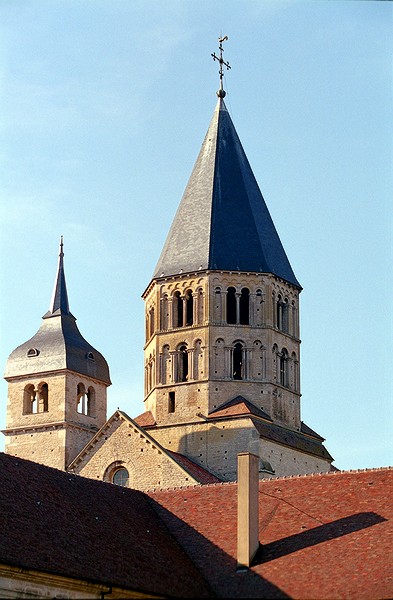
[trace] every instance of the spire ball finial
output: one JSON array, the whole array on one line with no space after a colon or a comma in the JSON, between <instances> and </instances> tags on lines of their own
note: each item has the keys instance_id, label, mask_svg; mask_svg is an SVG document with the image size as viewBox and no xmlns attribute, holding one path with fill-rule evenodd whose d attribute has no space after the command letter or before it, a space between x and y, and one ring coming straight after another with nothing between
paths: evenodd
<instances>
[{"instance_id":1,"label":"spire ball finial","mask_svg":"<svg viewBox=\"0 0 393 600\"><path fill-rule=\"evenodd\" d=\"M59 251L60 249L59 256L64 256L63 247L64 243L63 245L63 237L61 234L60 241L60 246Z\"/></svg>"},{"instance_id":2,"label":"spire ball finial","mask_svg":"<svg viewBox=\"0 0 393 600\"><path fill-rule=\"evenodd\" d=\"M229 71L230 67L229 62L224 62L222 55L224 50L222 44L224 41L228 40L228 36L218 38L219 44L220 55L218 56L214 53L211 54L214 60L218 60L220 67L219 71L220 81L220 88L216 93L219 98L223 98L227 95L223 87L223 64Z\"/></svg>"}]
</instances>

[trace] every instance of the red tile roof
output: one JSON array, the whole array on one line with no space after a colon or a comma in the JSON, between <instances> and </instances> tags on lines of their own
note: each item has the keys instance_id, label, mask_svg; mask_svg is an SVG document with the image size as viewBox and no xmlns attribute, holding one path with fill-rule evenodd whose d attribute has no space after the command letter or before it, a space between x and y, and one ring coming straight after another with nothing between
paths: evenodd
<instances>
[{"instance_id":1,"label":"red tile roof","mask_svg":"<svg viewBox=\"0 0 393 600\"><path fill-rule=\"evenodd\" d=\"M171 597L269 598L381 600L393 597L393 503L393 468L354 472L342 472L265 480L259 482L259 538L262 545L251 568L243 572L236 572L237 483L224 483L144 493L72 475L31 462L0 453L0 563L98 582L127 587L141 592Z\"/></svg>"},{"instance_id":2,"label":"red tile roof","mask_svg":"<svg viewBox=\"0 0 393 600\"><path fill-rule=\"evenodd\" d=\"M218 483L222 481L217 477L202 467L198 465L183 455L169 450L165 450L176 462L182 466L201 484L209 484Z\"/></svg>"},{"instance_id":3,"label":"red tile roof","mask_svg":"<svg viewBox=\"0 0 393 600\"><path fill-rule=\"evenodd\" d=\"M153 415L151 411L147 411L139 415L134 419L133 420L141 427L151 427L156 425L156 422Z\"/></svg>"},{"instance_id":4,"label":"red tile roof","mask_svg":"<svg viewBox=\"0 0 393 600\"><path fill-rule=\"evenodd\" d=\"M259 538L262 545L251 569L245 572L236 572L237 485L232 483L149 493L156 503L158 513L211 585L218 597L239 598L357 599L393 598L393 468L358 472L341 472L261 481L259 485L260 499Z\"/></svg>"},{"instance_id":5,"label":"red tile roof","mask_svg":"<svg viewBox=\"0 0 393 600\"><path fill-rule=\"evenodd\" d=\"M232 416L249 415L253 415L272 421L271 417L266 413L247 400L241 396L236 397L213 411L209 414L209 418L215 418Z\"/></svg>"},{"instance_id":6,"label":"red tile roof","mask_svg":"<svg viewBox=\"0 0 393 600\"><path fill-rule=\"evenodd\" d=\"M158 595L180 597L210 597L211 591L186 554L170 535L152 507L149 498L141 492L73 475L26 460L0 453L0 563L92 581L115 585Z\"/></svg>"}]
</instances>

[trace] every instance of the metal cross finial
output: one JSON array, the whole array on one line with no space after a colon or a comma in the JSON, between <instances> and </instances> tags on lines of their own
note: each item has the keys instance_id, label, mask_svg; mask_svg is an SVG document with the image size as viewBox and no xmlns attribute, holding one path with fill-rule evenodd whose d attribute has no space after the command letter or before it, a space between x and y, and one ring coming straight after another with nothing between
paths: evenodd
<instances>
[{"instance_id":1,"label":"metal cross finial","mask_svg":"<svg viewBox=\"0 0 393 600\"><path fill-rule=\"evenodd\" d=\"M63 245L63 236L61 236L60 241L60 251L59 256L64 256L63 247L64 243Z\"/></svg>"},{"instance_id":2,"label":"metal cross finial","mask_svg":"<svg viewBox=\"0 0 393 600\"><path fill-rule=\"evenodd\" d=\"M224 41L228 40L228 36L218 38L219 44L220 55L218 56L214 53L211 54L214 60L218 60L220 67L219 71L220 79L220 88L217 92L217 96L221 98L225 97L226 93L223 88L223 64L229 71L230 67L229 62L225 62L222 55L224 50L222 44Z\"/></svg>"}]
</instances>

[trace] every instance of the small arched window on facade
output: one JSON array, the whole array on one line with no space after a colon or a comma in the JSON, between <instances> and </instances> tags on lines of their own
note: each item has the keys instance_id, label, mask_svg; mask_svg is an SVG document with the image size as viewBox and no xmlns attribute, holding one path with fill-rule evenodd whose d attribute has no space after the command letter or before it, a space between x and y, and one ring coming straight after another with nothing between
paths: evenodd
<instances>
[{"instance_id":1,"label":"small arched window on facade","mask_svg":"<svg viewBox=\"0 0 393 600\"><path fill-rule=\"evenodd\" d=\"M34 357L39 355L39 350L35 348L30 348L27 353L27 355L29 358Z\"/></svg>"},{"instance_id":2,"label":"small arched window on facade","mask_svg":"<svg viewBox=\"0 0 393 600\"><path fill-rule=\"evenodd\" d=\"M248 288L244 288L241 290L240 301L240 324L247 325L248 325L250 321L249 316L249 299L250 293Z\"/></svg>"},{"instance_id":3,"label":"small arched window on facade","mask_svg":"<svg viewBox=\"0 0 393 600\"><path fill-rule=\"evenodd\" d=\"M37 412L37 405L36 392L33 384L29 384L24 387L23 402L23 414L32 414Z\"/></svg>"},{"instance_id":4,"label":"small arched window on facade","mask_svg":"<svg viewBox=\"0 0 393 600\"><path fill-rule=\"evenodd\" d=\"M289 383L289 374L288 370L289 364L289 359L287 350L284 348L281 353L280 356L280 384L286 387L288 387Z\"/></svg>"},{"instance_id":5,"label":"small arched window on facade","mask_svg":"<svg viewBox=\"0 0 393 600\"><path fill-rule=\"evenodd\" d=\"M114 472L112 476L112 483L116 485L124 487L128 487L129 475L128 470L124 467L118 467Z\"/></svg>"},{"instance_id":6,"label":"small arched window on facade","mask_svg":"<svg viewBox=\"0 0 393 600\"><path fill-rule=\"evenodd\" d=\"M86 391L85 387L83 383L79 383L77 386L77 412L81 414L87 414L87 398Z\"/></svg>"},{"instance_id":7,"label":"small arched window on facade","mask_svg":"<svg viewBox=\"0 0 393 600\"><path fill-rule=\"evenodd\" d=\"M192 292L193 291L189 290L186 292L185 299L186 323L186 325L192 325L194 321L193 308L193 297Z\"/></svg>"},{"instance_id":8,"label":"small arched window on facade","mask_svg":"<svg viewBox=\"0 0 393 600\"><path fill-rule=\"evenodd\" d=\"M177 382L184 382L188 380L188 375L189 371L188 366L188 353L186 344L179 345L177 356L178 359L177 364Z\"/></svg>"},{"instance_id":9,"label":"small arched window on facade","mask_svg":"<svg viewBox=\"0 0 393 600\"><path fill-rule=\"evenodd\" d=\"M38 401L37 412L47 412L49 408L48 405L48 384L46 383L41 383L38 387Z\"/></svg>"},{"instance_id":10,"label":"small arched window on facade","mask_svg":"<svg viewBox=\"0 0 393 600\"><path fill-rule=\"evenodd\" d=\"M277 328L286 333L288 333L289 311L288 299L283 300L282 296L278 295L277 299L276 308L276 324Z\"/></svg>"},{"instance_id":11,"label":"small arched window on facade","mask_svg":"<svg viewBox=\"0 0 393 600\"><path fill-rule=\"evenodd\" d=\"M236 291L234 287L229 287L227 291L227 323L230 324L236 324Z\"/></svg>"},{"instance_id":12,"label":"small arched window on facade","mask_svg":"<svg viewBox=\"0 0 393 600\"><path fill-rule=\"evenodd\" d=\"M173 321L174 327L178 328L183 326L183 301L181 297L180 291L176 291L174 295L173 300Z\"/></svg>"},{"instance_id":13,"label":"small arched window on facade","mask_svg":"<svg viewBox=\"0 0 393 600\"><path fill-rule=\"evenodd\" d=\"M243 380L243 345L238 341L233 348L232 373L233 379L238 380Z\"/></svg>"}]
</instances>

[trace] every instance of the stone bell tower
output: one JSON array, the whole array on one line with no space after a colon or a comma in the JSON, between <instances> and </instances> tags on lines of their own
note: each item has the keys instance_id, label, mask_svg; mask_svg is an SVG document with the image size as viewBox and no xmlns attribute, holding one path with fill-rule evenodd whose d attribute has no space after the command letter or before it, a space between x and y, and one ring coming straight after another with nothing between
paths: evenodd
<instances>
[{"instance_id":1,"label":"stone bell tower","mask_svg":"<svg viewBox=\"0 0 393 600\"><path fill-rule=\"evenodd\" d=\"M110 382L109 370L105 358L83 338L69 309L64 270L63 242L61 238L57 273L49 311L44 315L40 329L32 338L14 350L7 361L5 377L8 383L8 398L5 435L6 439L5 452L63 470L93 436L106 420L106 392Z\"/></svg>"},{"instance_id":2,"label":"stone bell tower","mask_svg":"<svg viewBox=\"0 0 393 600\"><path fill-rule=\"evenodd\" d=\"M271 474L286 475L329 470L332 458L322 445L323 438L302 423L300 412L300 361L299 296L302 289L292 269L224 101L225 93L222 84L222 66L230 66L222 60L222 43L227 37L220 39L220 56L212 55L220 64L220 86L216 108L151 281L144 293L146 326L145 363L145 414L140 416L140 423L150 428L152 435L167 448L185 455L224 480L236 479L236 453L247 451L260 455L261 469Z\"/></svg>"}]
</instances>

